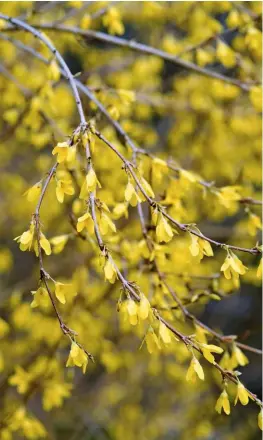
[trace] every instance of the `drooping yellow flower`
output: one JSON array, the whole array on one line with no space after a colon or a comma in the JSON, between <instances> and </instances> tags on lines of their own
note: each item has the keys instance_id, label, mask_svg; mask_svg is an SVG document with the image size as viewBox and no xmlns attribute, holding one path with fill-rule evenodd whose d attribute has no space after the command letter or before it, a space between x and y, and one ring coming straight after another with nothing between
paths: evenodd
<instances>
[{"instance_id":1,"label":"drooping yellow flower","mask_svg":"<svg viewBox=\"0 0 263 440\"><path fill-rule=\"evenodd\" d=\"M83 147L86 148L87 144L88 143L89 143L89 147L92 153L94 152L95 148L95 137L92 131L93 127L94 126L90 125L90 131L88 132L83 133L81 137ZM94 128L95 130L95 125Z\"/></svg>"},{"instance_id":2,"label":"drooping yellow flower","mask_svg":"<svg viewBox=\"0 0 263 440\"><path fill-rule=\"evenodd\" d=\"M235 344L234 344L231 358L231 362L234 368L238 365L243 366L247 365L249 362L248 358L246 356L239 347Z\"/></svg>"},{"instance_id":3,"label":"drooping yellow flower","mask_svg":"<svg viewBox=\"0 0 263 440\"><path fill-rule=\"evenodd\" d=\"M37 183L27 190L24 194L27 198L28 201L31 202L35 203L39 198L41 191L41 182L39 182Z\"/></svg>"},{"instance_id":4,"label":"drooping yellow flower","mask_svg":"<svg viewBox=\"0 0 263 440\"><path fill-rule=\"evenodd\" d=\"M231 370L233 369L230 355L228 351L226 350L220 360L219 365L223 368L227 370ZM234 367L235 369L235 366Z\"/></svg>"},{"instance_id":5,"label":"drooping yellow flower","mask_svg":"<svg viewBox=\"0 0 263 440\"><path fill-rule=\"evenodd\" d=\"M236 64L236 57L234 51L226 44L223 41L219 40L217 46L216 55L220 62L227 68L231 68L235 66Z\"/></svg>"},{"instance_id":6,"label":"drooping yellow flower","mask_svg":"<svg viewBox=\"0 0 263 440\"><path fill-rule=\"evenodd\" d=\"M35 227L33 223L31 223L29 230L25 231L22 235L15 238L14 240L21 244L19 246L22 251L31 250L32 246L34 250L37 257L39 254L38 243L37 241L35 231ZM42 232L40 232L40 247L45 251L46 255L50 255L51 253L51 248L50 244L48 240Z\"/></svg>"},{"instance_id":7,"label":"drooping yellow flower","mask_svg":"<svg viewBox=\"0 0 263 440\"><path fill-rule=\"evenodd\" d=\"M255 236L259 230L262 230L262 223L260 217L250 212L248 218L247 228L249 233L251 236Z\"/></svg>"},{"instance_id":8,"label":"drooping yellow flower","mask_svg":"<svg viewBox=\"0 0 263 440\"><path fill-rule=\"evenodd\" d=\"M138 321L138 307L137 303L133 300L132 299L128 299L126 303L126 307L130 324L133 325L137 325Z\"/></svg>"},{"instance_id":9,"label":"drooping yellow flower","mask_svg":"<svg viewBox=\"0 0 263 440\"><path fill-rule=\"evenodd\" d=\"M155 195L151 186L142 176L140 179L140 182L145 192L149 197L154 198L155 196ZM144 200L144 197L143 198Z\"/></svg>"},{"instance_id":10,"label":"drooping yellow flower","mask_svg":"<svg viewBox=\"0 0 263 440\"><path fill-rule=\"evenodd\" d=\"M30 226L29 230L26 231L22 233L22 235L15 238L14 240L21 244L20 245L19 248L23 251L30 250L33 244L33 243L35 236L35 227L33 223L31 223Z\"/></svg>"},{"instance_id":11,"label":"drooping yellow flower","mask_svg":"<svg viewBox=\"0 0 263 440\"><path fill-rule=\"evenodd\" d=\"M56 254L62 252L69 238L70 237L66 234L62 234L64 235L57 236L50 239L50 242L52 246L53 253Z\"/></svg>"},{"instance_id":12,"label":"drooping yellow flower","mask_svg":"<svg viewBox=\"0 0 263 440\"><path fill-rule=\"evenodd\" d=\"M211 246L209 242L195 235L190 233L192 242L189 248L191 253L194 257L197 256L200 260L202 259L204 255L209 256L213 256L213 251Z\"/></svg>"},{"instance_id":13,"label":"drooping yellow flower","mask_svg":"<svg viewBox=\"0 0 263 440\"><path fill-rule=\"evenodd\" d=\"M50 303L48 293L45 287L40 286L37 290L38 291L31 291L34 297L33 296L33 300L31 303L31 307L34 308L40 306L44 308L48 307L48 306Z\"/></svg>"},{"instance_id":14,"label":"drooping yellow flower","mask_svg":"<svg viewBox=\"0 0 263 440\"><path fill-rule=\"evenodd\" d=\"M222 393L220 395L217 401L215 407L215 409L220 415L223 408L225 414L229 415L230 413L230 404L229 400L228 395L225 389L224 389Z\"/></svg>"},{"instance_id":15,"label":"drooping yellow flower","mask_svg":"<svg viewBox=\"0 0 263 440\"><path fill-rule=\"evenodd\" d=\"M167 221L161 213L160 213L158 217L158 219L156 229L156 236L158 243L163 242L168 242L171 240L173 236L173 232L171 227Z\"/></svg>"},{"instance_id":16,"label":"drooping yellow flower","mask_svg":"<svg viewBox=\"0 0 263 440\"><path fill-rule=\"evenodd\" d=\"M235 405L237 404L238 400L240 401L242 405L247 405L249 402L249 398L251 398L251 397L248 392L244 386L241 382L238 382L237 388L237 392L235 400Z\"/></svg>"},{"instance_id":17,"label":"drooping yellow flower","mask_svg":"<svg viewBox=\"0 0 263 440\"><path fill-rule=\"evenodd\" d=\"M55 285L55 295L58 300L63 304L67 303L66 302L66 298L65 295L67 294L69 289L70 289L71 285L62 283L60 282L56 282Z\"/></svg>"},{"instance_id":18,"label":"drooping yellow flower","mask_svg":"<svg viewBox=\"0 0 263 440\"><path fill-rule=\"evenodd\" d=\"M94 225L93 220L90 214L87 212L82 216L78 218L77 225L77 232L81 232L85 227L90 234L92 234L94 230Z\"/></svg>"},{"instance_id":19,"label":"drooping yellow flower","mask_svg":"<svg viewBox=\"0 0 263 440\"><path fill-rule=\"evenodd\" d=\"M40 232L40 244L41 248L45 251L46 255L50 255L51 253L51 248L50 244L48 240L42 232ZM36 242L35 241L34 247L37 257L38 255L38 247Z\"/></svg>"},{"instance_id":20,"label":"drooping yellow flower","mask_svg":"<svg viewBox=\"0 0 263 440\"><path fill-rule=\"evenodd\" d=\"M197 375L200 378L198 379L204 380L204 373L203 369L201 365L195 356L193 356L188 370L186 376L186 380L194 383L196 380Z\"/></svg>"},{"instance_id":21,"label":"drooping yellow flower","mask_svg":"<svg viewBox=\"0 0 263 440\"><path fill-rule=\"evenodd\" d=\"M104 271L105 279L109 281L110 283L114 284L117 277L117 274L115 266L113 263L111 258L109 256L109 259L108 257L104 266Z\"/></svg>"},{"instance_id":22,"label":"drooping yellow flower","mask_svg":"<svg viewBox=\"0 0 263 440\"><path fill-rule=\"evenodd\" d=\"M99 189L101 187L100 183L97 178L95 171L94 172L93 168L90 168L88 172L82 185L79 198L84 200L88 198L89 193L95 191L95 190L98 185Z\"/></svg>"},{"instance_id":23,"label":"drooping yellow flower","mask_svg":"<svg viewBox=\"0 0 263 440\"><path fill-rule=\"evenodd\" d=\"M151 354L157 352L161 349L161 346L159 340L157 336L154 332L154 330L150 327L147 332L146 337L145 335L145 340L148 352Z\"/></svg>"},{"instance_id":24,"label":"drooping yellow flower","mask_svg":"<svg viewBox=\"0 0 263 440\"><path fill-rule=\"evenodd\" d=\"M145 295L144 296L142 293L141 298L138 308L138 317L143 320L147 319L149 315L151 308L150 304L148 300Z\"/></svg>"},{"instance_id":25,"label":"drooping yellow flower","mask_svg":"<svg viewBox=\"0 0 263 440\"><path fill-rule=\"evenodd\" d=\"M59 202L62 203L63 203L65 194L72 195L74 194L74 187L73 187L71 179L62 179L57 181L56 191L56 195Z\"/></svg>"},{"instance_id":26,"label":"drooping yellow flower","mask_svg":"<svg viewBox=\"0 0 263 440\"><path fill-rule=\"evenodd\" d=\"M154 158L152 162L152 169L155 181L158 183L161 182L164 177L169 173L169 169L166 162L163 160L159 158Z\"/></svg>"},{"instance_id":27,"label":"drooping yellow flower","mask_svg":"<svg viewBox=\"0 0 263 440\"><path fill-rule=\"evenodd\" d=\"M57 154L57 162L60 163L66 161L69 153L70 148L68 143L66 142L61 142L63 143L58 143L54 149L53 148L52 153L53 155Z\"/></svg>"},{"instance_id":28,"label":"drooping yellow flower","mask_svg":"<svg viewBox=\"0 0 263 440\"><path fill-rule=\"evenodd\" d=\"M226 258L220 270L223 272L226 279L237 278L241 275L245 274L245 273L247 269L239 259L232 251L228 251L227 257Z\"/></svg>"},{"instance_id":29,"label":"drooping yellow flower","mask_svg":"<svg viewBox=\"0 0 263 440\"><path fill-rule=\"evenodd\" d=\"M160 341L161 339L164 344L170 344L172 339L171 338L171 333L170 331L162 321L159 321L159 335Z\"/></svg>"},{"instance_id":30,"label":"drooping yellow flower","mask_svg":"<svg viewBox=\"0 0 263 440\"><path fill-rule=\"evenodd\" d=\"M126 218L128 218L128 207L126 203L119 203L115 205L113 209L113 215L115 219L118 219L122 217L123 215Z\"/></svg>"},{"instance_id":31,"label":"drooping yellow flower","mask_svg":"<svg viewBox=\"0 0 263 440\"><path fill-rule=\"evenodd\" d=\"M134 187L130 181L129 180L125 190L125 200L130 203L130 205L134 207L135 206L142 201L141 200Z\"/></svg>"},{"instance_id":32,"label":"drooping yellow flower","mask_svg":"<svg viewBox=\"0 0 263 440\"><path fill-rule=\"evenodd\" d=\"M71 146L70 146L67 157L66 161L69 169L73 167L71 166L74 166L74 164L76 157L77 149L75 144Z\"/></svg>"},{"instance_id":33,"label":"drooping yellow flower","mask_svg":"<svg viewBox=\"0 0 263 440\"><path fill-rule=\"evenodd\" d=\"M106 235L109 231L110 230L114 232L116 232L116 227L115 225L109 217L108 215L107 215L103 212L101 212L98 221L99 219L99 228L102 234L102 235Z\"/></svg>"},{"instance_id":34,"label":"drooping yellow flower","mask_svg":"<svg viewBox=\"0 0 263 440\"><path fill-rule=\"evenodd\" d=\"M204 356L209 362L213 364L215 363L215 359L213 355L212 356L212 352L216 353L220 353L219 354L223 352L223 349L220 347L216 346L212 344L207 344L201 343L203 344L199 344L201 349Z\"/></svg>"},{"instance_id":35,"label":"drooping yellow flower","mask_svg":"<svg viewBox=\"0 0 263 440\"><path fill-rule=\"evenodd\" d=\"M150 259L151 255L149 248L148 248L146 240L142 239L144 240L140 240L139 244L138 242L138 247L140 251L141 256L145 259Z\"/></svg>"},{"instance_id":36,"label":"drooping yellow flower","mask_svg":"<svg viewBox=\"0 0 263 440\"><path fill-rule=\"evenodd\" d=\"M71 348L68 359L66 365L66 367L70 367L75 366L82 367L83 374L84 372L85 374L88 363L88 357L84 350L78 346L75 342L72 342L71 347Z\"/></svg>"}]
</instances>

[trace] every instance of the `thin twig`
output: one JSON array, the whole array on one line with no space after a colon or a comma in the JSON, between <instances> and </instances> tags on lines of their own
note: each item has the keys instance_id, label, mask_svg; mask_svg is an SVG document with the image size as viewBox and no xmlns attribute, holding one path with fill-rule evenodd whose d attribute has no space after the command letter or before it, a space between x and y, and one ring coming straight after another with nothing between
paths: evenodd
<instances>
[{"instance_id":1,"label":"thin twig","mask_svg":"<svg viewBox=\"0 0 263 440\"><path fill-rule=\"evenodd\" d=\"M204 240L208 241L218 247L232 249L238 251L249 253L255 255L261 254L261 250L256 247L250 249L232 245L225 244L212 239L204 235L191 227L191 225L181 223L177 221L167 213L162 207L158 207L158 208L167 219L180 230L184 232L188 232L199 237ZM95 132L96 136L108 146L120 159L124 163L125 167L130 173L138 187L148 203L152 208L157 208L158 203L157 201L147 195L136 174L131 163L121 154L111 142L107 139L97 130Z\"/></svg>"},{"instance_id":2,"label":"thin twig","mask_svg":"<svg viewBox=\"0 0 263 440\"><path fill-rule=\"evenodd\" d=\"M154 55L174 64L179 65L188 70L229 83L235 85L245 91L249 91L255 84L246 83L234 78L226 76L218 72L197 65L189 61L181 59L178 56L172 55L162 50L137 42L134 40L126 40L122 38L106 34L102 32L91 30L83 30L77 27L65 26L61 25L55 26L49 23L43 24L36 23L34 27L51 31L65 32L102 41L115 45L128 48L142 53Z\"/></svg>"}]
</instances>

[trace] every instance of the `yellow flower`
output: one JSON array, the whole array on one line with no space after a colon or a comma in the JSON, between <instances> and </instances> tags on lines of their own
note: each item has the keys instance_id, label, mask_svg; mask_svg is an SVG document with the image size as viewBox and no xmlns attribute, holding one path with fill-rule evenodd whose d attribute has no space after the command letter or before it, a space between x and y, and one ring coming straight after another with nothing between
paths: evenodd
<instances>
[{"instance_id":1,"label":"yellow flower","mask_svg":"<svg viewBox=\"0 0 263 440\"><path fill-rule=\"evenodd\" d=\"M87 132L89 133L86 132L81 136L82 144L85 149L87 144L89 141L89 147L92 153L94 152L95 148L95 137L91 131ZM92 126L90 126L90 130L92 130ZM95 125L94 128L95 130Z\"/></svg>"},{"instance_id":2,"label":"yellow flower","mask_svg":"<svg viewBox=\"0 0 263 440\"><path fill-rule=\"evenodd\" d=\"M241 349L234 344L231 359L231 361L234 366L232 367L234 368L238 365L243 366L247 365L249 362L248 358L245 355L241 350Z\"/></svg>"},{"instance_id":3,"label":"yellow flower","mask_svg":"<svg viewBox=\"0 0 263 440\"><path fill-rule=\"evenodd\" d=\"M118 219L123 216L126 218L128 218L128 208L127 204L123 203L120 203L116 204L113 210L113 214L115 219Z\"/></svg>"},{"instance_id":4,"label":"yellow flower","mask_svg":"<svg viewBox=\"0 0 263 440\"><path fill-rule=\"evenodd\" d=\"M155 180L158 184L163 178L165 176L169 173L169 169L166 162L163 160L158 158L154 158L152 162L152 167L153 175L155 179Z\"/></svg>"},{"instance_id":5,"label":"yellow flower","mask_svg":"<svg viewBox=\"0 0 263 440\"><path fill-rule=\"evenodd\" d=\"M208 51L201 48L196 50L196 56L197 64L202 67L203 67L208 64L213 62L214 61L214 57L213 53Z\"/></svg>"},{"instance_id":6,"label":"yellow flower","mask_svg":"<svg viewBox=\"0 0 263 440\"><path fill-rule=\"evenodd\" d=\"M41 191L41 183L39 182L37 183L27 190L27 191L23 194L27 196L27 200L30 202L34 202L35 203L39 198Z\"/></svg>"},{"instance_id":7,"label":"yellow flower","mask_svg":"<svg viewBox=\"0 0 263 440\"><path fill-rule=\"evenodd\" d=\"M138 317L143 320L147 319L149 315L151 308L150 304L148 300L145 295L144 296L142 293L141 298L138 308Z\"/></svg>"},{"instance_id":8,"label":"yellow flower","mask_svg":"<svg viewBox=\"0 0 263 440\"><path fill-rule=\"evenodd\" d=\"M225 414L229 415L230 413L230 404L227 392L224 390L220 395L217 401L215 407L215 409L220 415L223 408Z\"/></svg>"},{"instance_id":9,"label":"yellow flower","mask_svg":"<svg viewBox=\"0 0 263 440\"><path fill-rule=\"evenodd\" d=\"M239 399L241 403L243 405L247 405L249 402L249 398L251 398L249 394L242 383L240 382L238 382L237 389L237 394L235 400L235 406L237 403Z\"/></svg>"},{"instance_id":10,"label":"yellow flower","mask_svg":"<svg viewBox=\"0 0 263 440\"><path fill-rule=\"evenodd\" d=\"M189 248L191 253L194 257L197 256L200 260L202 259L204 255L209 256L213 256L213 251L211 246L209 242L195 235L190 233L192 242Z\"/></svg>"},{"instance_id":11,"label":"yellow flower","mask_svg":"<svg viewBox=\"0 0 263 440\"><path fill-rule=\"evenodd\" d=\"M133 207L137 205L137 203L140 203L141 201L141 200L134 187L130 181L129 180L125 190L125 200L130 203Z\"/></svg>"},{"instance_id":12,"label":"yellow flower","mask_svg":"<svg viewBox=\"0 0 263 440\"><path fill-rule=\"evenodd\" d=\"M199 344L201 348L203 354L206 359L213 364L215 363L215 359L211 352L218 353L222 353L223 351L224 350L220 347L216 346L212 344L206 344L202 343L204 344Z\"/></svg>"},{"instance_id":13,"label":"yellow flower","mask_svg":"<svg viewBox=\"0 0 263 440\"><path fill-rule=\"evenodd\" d=\"M105 213L101 212L99 219L99 227L102 234L103 235L107 234L110 228L113 232L116 232L116 227L114 223L111 220Z\"/></svg>"},{"instance_id":14,"label":"yellow flower","mask_svg":"<svg viewBox=\"0 0 263 440\"><path fill-rule=\"evenodd\" d=\"M150 259L151 254L150 253L149 249L147 245L147 242L143 239L144 240L140 240L139 244L138 242L138 247L140 251L140 255L145 259Z\"/></svg>"},{"instance_id":15,"label":"yellow flower","mask_svg":"<svg viewBox=\"0 0 263 440\"><path fill-rule=\"evenodd\" d=\"M229 14L226 20L226 23L229 28L234 28L242 24L242 19L240 14L237 10L233 9Z\"/></svg>"},{"instance_id":16,"label":"yellow flower","mask_svg":"<svg viewBox=\"0 0 263 440\"><path fill-rule=\"evenodd\" d=\"M140 180L141 185L143 188L145 192L149 197L154 198L155 196L151 186L145 179L141 177ZM144 197L143 198L144 200Z\"/></svg>"},{"instance_id":17,"label":"yellow flower","mask_svg":"<svg viewBox=\"0 0 263 440\"><path fill-rule=\"evenodd\" d=\"M101 187L100 183L97 178L95 171L91 167L87 174L83 184L82 185L80 194L79 198L82 199L87 199L89 194L89 192L94 192L97 186L100 188Z\"/></svg>"},{"instance_id":18,"label":"yellow flower","mask_svg":"<svg viewBox=\"0 0 263 440\"><path fill-rule=\"evenodd\" d=\"M58 381L57 378L55 379L45 380L45 386L44 384L42 403L43 401L43 407L45 411L50 411L52 408L57 407L61 407L64 399L70 396L70 390L72 389L72 385L70 384Z\"/></svg>"},{"instance_id":19,"label":"yellow flower","mask_svg":"<svg viewBox=\"0 0 263 440\"><path fill-rule=\"evenodd\" d=\"M50 305L48 293L45 287L40 287L36 290L38 291L31 291L31 292L34 296L33 300L31 303L31 307L34 308L40 306L41 306L44 308L48 307L49 303Z\"/></svg>"},{"instance_id":20,"label":"yellow flower","mask_svg":"<svg viewBox=\"0 0 263 440\"><path fill-rule=\"evenodd\" d=\"M171 338L171 333L170 331L162 321L159 321L159 336L163 343L166 344L170 344L172 339Z\"/></svg>"},{"instance_id":21,"label":"yellow flower","mask_svg":"<svg viewBox=\"0 0 263 440\"><path fill-rule=\"evenodd\" d=\"M66 302L65 294L67 294L69 289L71 286L71 285L58 282L56 282L55 285L55 295L58 300L63 304L67 303Z\"/></svg>"},{"instance_id":22,"label":"yellow flower","mask_svg":"<svg viewBox=\"0 0 263 440\"><path fill-rule=\"evenodd\" d=\"M259 428L263 431L263 410L261 409L258 415L258 424Z\"/></svg>"},{"instance_id":23,"label":"yellow flower","mask_svg":"<svg viewBox=\"0 0 263 440\"><path fill-rule=\"evenodd\" d=\"M247 226L248 231L251 236L255 236L256 235L258 230L262 230L262 223L260 217L250 212L249 215Z\"/></svg>"},{"instance_id":24,"label":"yellow flower","mask_svg":"<svg viewBox=\"0 0 263 440\"><path fill-rule=\"evenodd\" d=\"M21 367L19 366L15 366L15 373L9 378L9 382L12 386L16 386L17 387L17 391L21 394L25 394L28 390L29 388L30 382L32 379L31 374L26 371Z\"/></svg>"},{"instance_id":25,"label":"yellow flower","mask_svg":"<svg viewBox=\"0 0 263 440\"><path fill-rule=\"evenodd\" d=\"M35 227L33 223L31 223L30 228L29 230L25 231L22 235L15 238L14 240L20 243L20 250L24 251L29 250L31 250L32 245L33 247L37 257L39 255L38 248L38 244L35 235ZM50 243L42 232L40 232L40 244L41 248L45 251L46 255L50 255L51 254L51 250Z\"/></svg>"},{"instance_id":26,"label":"yellow flower","mask_svg":"<svg viewBox=\"0 0 263 440\"><path fill-rule=\"evenodd\" d=\"M60 70L58 66L56 61L54 60L52 60L48 68L48 76L50 80L57 81L60 79Z\"/></svg>"},{"instance_id":27,"label":"yellow flower","mask_svg":"<svg viewBox=\"0 0 263 440\"><path fill-rule=\"evenodd\" d=\"M76 145L72 145L69 149L66 161L68 165L69 169L72 166L76 158L77 148L76 150Z\"/></svg>"},{"instance_id":28,"label":"yellow flower","mask_svg":"<svg viewBox=\"0 0 263 440\"><path fill-rule=\"evenodd\" d=\"M138 310L138 306L133 299L128 299L126 303L126 308L128 315L130 324L132 325L136 325L138 322L138 314L137 316Z\"/></svg>"},{"instance_id":29,"label":"yellow flower","mask_svg":"<svg viewBox=\"0 0 263 440\"><path fill-rule=\"evenodd\" d=\"M58 254L58 253L62 252L68 240L69 236L65 234L63 235L57 236L50 239L50 242L53 247L53 252L54 254Z\"/></svg>"},{"instance_id":30,"label":"yellow flower","mask_svg":"<svg viewBox=\"0 0 263 440\"><path fill-rule=\"evenodd\" d=\"M117 277L117 274L115 266L112 261L111 258L107 258L106 262L104 266L104 271L105 279L109 281L110 283L114 284Z\"/></svg>"},{"instance_id":31,"label":"yellow flower","mask_svg":"<svg viewBox=\"0 0 263 440\"><path fill-rule=\"evenodd\" d=\"M40 234L40 244L41 248L45 251L46 255L50 255L51 253L51 248L50 244L48 240L42 232ZM38 257L38 246L35 245L37 244L36 241L34 246L36 254Z\"/></svg>"},{"instance_id":32,"label":"yellow flower","mask_svg":"<svg viewBox=\"0 0 263 440\"><path fill-rule=\"evenodd\" d=\"M62 179L57 181L56 191L56 195L59 202L62 203L63 203L64 199L64 194L73 195L75 191L74 190L71 179Z\"/></svg>"},{"instance_id":33,"label":"yellow flower","mask_svg":"<svg viewBox=\"0 0 263 440\"><path fill-rule=\"evenodd\" d=\"M88 357L84 350L78 346L75 342L72 342L71 347L70 353L66 364L66 367L71 367L75 365L82 368L83 374L84 372L85 374L88 363Z\"/></svg>"},{"instance_id":34,"label":"yellow flower","mask_svg":"<svg viewBox=\"0 0 263 440\"><path fill-rule=\"evenodd\" d=\"M104 14L102 21L103 21L103 25L107 28L109 33L115 35L113 34L122 35L124 32L124 27L122 22L121 21L120 11L116 8L112 7Z\"/></svg>"},{"instance_id":35,"label":"yellow flower","mask_svg":"<svg viewBox=\"0 0 263 440\"><path fill-rule=\"evenodd\" d=\"M54 149L52 151L52 155L58 154L57 155L57 162L60 163L66 161L69 153L70 148L68 143L66 142L61 142L63 143L58 143Z\"/></svg>"},{"instance_id":36,"label":"yellow flower","mask_svg":"<svg viewBox=\"0 0 263 440\"><path fill-rule=\"evenodd\" d=\"M173 235L173 233L172 229L167 221L163 216L160 212L158 219L156 229L156 236L158 243L163 242L168 242L172 239Z\"/></svg>"},{"instance_id":37,"label":"yellow flower","mask_svg":"<svg viewBox=\"0 0 263 440\"><path fill-rule=\"evenodd\" d=\"M161 349L160 343L158 339L158 338L154 332L154 330L150 327L147 332L146 337L145 335L145 340L148 352L151 354L155 352L158 352L159 349Z\"/></svg>"},{"instance_id":38,"label":"yellow flower","mask_svg":"<svg viewBox=\"0 0 263 440\"><path fill-rule=\"evenodd\" d=\"M232 251L228 251L228 254L220 270L223 272L226 279L231 279L231 277L235 278L239 278L239 275L244 275L247 269L239 259Z\"/></svg>"},{"instance_id":39,"label":"yellow flower","mask_svg":"<svg viewBox=\"0 0 263 440\"><path fill-rule=\"evenodd\" d=\"M195 356L193 356L188 370L186 376L186 380L194 383L196 380L196 376L197 376L202 380L204 380L204 374L203 369L201 365Z\"/></svg>"},{"instance_id":40,"label":"yellow flower","mask_svg":"<svg viewBox=\"0 0 263 440\"><path fill-rule=\"evenodd\" d=\"M94 230L94 224L91 216L89 213L85 213L84 215L78 218L77 225L77 232L81 232L85 227L90 234L92 234Z\"/></svg>"},{"instance_id":41,"label":"yellow flower","mask_svg":"<svg viewBox=\"0 0 263 440\"><path fill-rule=\"evenodd\" d=\"M135 101L135 92L131 90L122 89L118 89L118 93L120 98L125 105L129 105L131 103Z\"/></svg>"},{"instance_id":42,"label":"yellow flower","mask_svg":"<svg viewBox=\"0 0 263 440\"><path fill-rule=\"evenodd\" d=\"M26 231L22 233L22 235L15 238L14 240L20 243L20 250L24 251L29 250L30 250L33 244L35 232L35 227L33 223L31 223L29 230Z\"/></svg>"},{"instance_id":43,"label":"yellow flower","mask_svg":"<svg viewBox=\"0 0 263 440\"><path fill-rule=\"evenodd\" d=\"M227 45L220 40L219 39L217 46L216 54L218 59L226 68L231 68L235 66L236 64L236 57L234 51Z\"/></svg>"},{"instance_id":44,"label":"yellow flower","mask_svg":"<svg viewBox=\"0 0 263 440\"><path fill-rule=\"evenodd\" d=\"M240 189L240 187L238 186L227 186L220 188L220 189L216 194L218 197L222 205L226 207L227 209L230 208L232 203L236 201L240 200L241 197L239 193Z\"/></svg>"}]
</instances>

